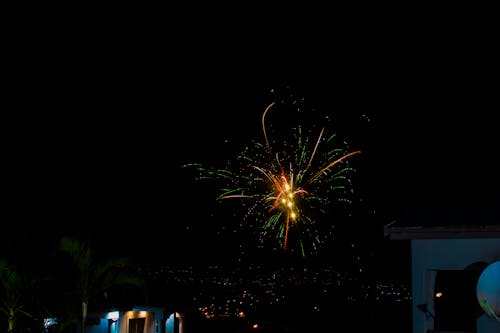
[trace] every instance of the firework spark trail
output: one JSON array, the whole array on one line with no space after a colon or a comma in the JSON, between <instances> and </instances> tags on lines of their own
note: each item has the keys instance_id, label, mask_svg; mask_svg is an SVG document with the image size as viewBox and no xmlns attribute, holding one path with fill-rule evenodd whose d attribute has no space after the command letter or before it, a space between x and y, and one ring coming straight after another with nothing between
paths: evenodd
<instances>
[{"instance_id":1,"label":"firework spark trail","mask_svg":"<svg viewBox=\"0 0 500 333\"><path fill-rule=\"evenodd\" d=\"M206 169L197 163L189 166L195 166L202 175L200 178L224 180L228 182L217 199L256 199L256 205L261 205L269 215L261 226L263 235L272 230L276 233L276 238L282 245L282 250L286 252L289 236L289 232L292 227L302 225L310 236L312 241L312 247L317 248L316 243L319 235L313 235L313 220L304 214L309 203L309 209L330 201L326 197L322 199L319 195L321 187L325 187L327 192L339 189L345 189L344 185L332 186L332 182L347 179L346 172L350 169L346 167L326 177L332 169L350 157L362 153L358 150L338 156L342 150L337 148L326 152L317 166L319 170L315 172L309 171L314 164L319 151L319 147L324 137L325 128L321 129L312 150L309 155L307 145L308 139L302 141L301 126L298 130L298 140L296 150L288 151L284 141L284 150L273 154L273 149L266 130L266 116L275 103L275 101L267 106L261 117L262 129L265 145L258 144L254 146L262 149L261 153L250 155L246 152L240 156L240 161L247 162L243 165L245 169L249 168L249 173L232 171L227 169L212 170ZM298 238L303 256L304 254L303 240ZM259 184L267 184L265 191L260 188ZM334 134L324 141L328 143L334 138ZM263 214L255 205L252 210L256 209L257 214ZM308 190L303 187L317 185ZM283 166L289 164L288 170ZM250 171L256 170L257 174ZM323 210L320 205L318 210ZM294 160L290 157L295 155ZM311 177L306 178L309 173ZM269 162L265 163L266 158ZM294 172L295 167L298 171Z\"/></svg>"},{"instance_id":2,"label":"firework spark trail","mask_svg":"<svg viewBox=\"0 0 500 333\"><path fill-rule=\"evenodd\" d=\"M266 131L265 122L265 117L270 108L276 103L274 102L272 102L265 110L263 113L262 118L262 124L263 132L265 140L266 146L268 148L269 152L271 152L271 148L269 142Z\"/></svg>"},{"instance_id":3,"label":"firework spark trail","mask_svg":"<svg viewBox=\"0 0 500 333\"><path fill-rule=\"evenodd\" d=\"M314 181L328 170L335 165L339 163L343 160L354 155L360 154L362 152L360 151L356 151L349 153L339 158L328 165L324 168L319 171L312 177L307 181L304 183L307 184L311 183Z\"/></svg>"}]
</instances>

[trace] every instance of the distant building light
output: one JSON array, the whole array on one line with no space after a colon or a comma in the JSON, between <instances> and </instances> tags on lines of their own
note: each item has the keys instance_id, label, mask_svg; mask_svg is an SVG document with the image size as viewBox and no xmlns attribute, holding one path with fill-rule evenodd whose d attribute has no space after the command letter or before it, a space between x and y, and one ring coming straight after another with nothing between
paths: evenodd
<instances>
[{"instance_id":1,"label":"distant building light","mask_svg":"<svg viewBox=\"0 0 500 333\"><path fill-rule=\"evenodd\" d=\"M43 325L46 330L52 326L57 324L57 318L45 318L43 321Z\"/></svg>"},{"instance_id":2,"label":"distant building light","mask_svg":"<svg viewBox=\"0 0 500 333\"><path fill-rule=\"evenodd\" d=\"M443 296L442 292L437 292L435 295L436 298L439 298Z\"/></svg>"},{"instance_id":3,"label":"distant building light","mask_svg":"<svg viewBox=\"0 0 500 333\"><path fill-rule=\"evenodd\" d=\"M107 319L109 319L114 321L118 320L119 316L119 311L111 311L113 312L108 312L106 316L104 317Z\"/></svg>"}]
</instances>

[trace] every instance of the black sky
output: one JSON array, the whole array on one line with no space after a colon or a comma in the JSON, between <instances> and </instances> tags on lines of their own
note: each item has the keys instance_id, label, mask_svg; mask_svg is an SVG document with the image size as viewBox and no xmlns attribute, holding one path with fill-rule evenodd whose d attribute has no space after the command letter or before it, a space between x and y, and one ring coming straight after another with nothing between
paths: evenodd
<instances>
[{"instance_id":1,"label":"black sky","mask_svg":"<svg viewBox=\"0 0 500 333\"><path fill-rule=\"evenodd\" d=\"M90 33L84 29L66 32L59 26L44 32L29 31L25 39L13 40L22 48L13 48L5 82L7 99L4 105L4 192L6 199L4 244L17 245L49 243L62 234L75 234L90 238L111 252L115 249L146 254L156 250L181 259L185 253L205 253L214 242L206 224L215 218L206 216L204 208L213 209L213 202L179 167L184 163L198 160L213 161L230 158L234 147L261 136L260 115L275 96L271 91L292 92L322 110L326 110L336 117L343 135L363 152L359 162L360 182L358 219L365 217L381 224L396 219L422 206L439 206L441 201L482 201L497 215L498 187L498 95L496 85L498 66L492 44L474 35L442 30L438 33L390 28L316 34L280 29L267 31L265 39L246 33L236 40L222 28L179 35L155 33L134 35L131 31L110 30ZM216 256L224 253L224 246L215 250Z\"/></svg>"}]
</instances>

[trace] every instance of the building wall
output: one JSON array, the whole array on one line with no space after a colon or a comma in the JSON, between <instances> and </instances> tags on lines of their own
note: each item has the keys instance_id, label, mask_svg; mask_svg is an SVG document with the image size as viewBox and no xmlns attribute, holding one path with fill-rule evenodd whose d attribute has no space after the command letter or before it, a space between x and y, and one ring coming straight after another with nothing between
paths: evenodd
<instances>
[{"instance_id":1,"label":"building wall","mask_svg":"<svg viewBox=\"0 0 500 333\"><path fill-rule=\"evenodd\" d=\"M100 324L98 325L87 325L86 332L89 333L108 333L108 319L101 318L100 320ZM111 333L117 333L113 331L112 331Z\"/></svg>"},{"instance_id":2,"label":"building wall","mask_svg":"<svg viewBox=\"0 0 500 333\"><path fill-rule=\"evenodd\" d=\"M118 319L115 321L108 321L107 316L108 313L104 313L98 325L89 325L85 328L87 333L129 333L129 319L138 318L145 318L144 329L144 333L164 333L163 321L164 321L162 309L147 307L143 308L134 308L130 311L120 311Z\"/></svg>"},{"instance_id":3,"label":"building wall","mask_svg":"<svg viewBox=\"0 0 500 333\"><path fill-rule=\"evenodd\" d=\"M434 314L434 285L436 274L435 270L462 270L473 263L480 262L491 263L500 259L500 238L483 238L481 239L416 239L411 241L412 261L412 272L413 308L412 312L413 324L413 333L424 333L434 328L434 323L433 318L417 308L418 304L426 304L430 312ZM477 319L477 333L495 333L500 332L500 324L484 314Z\"/></svg>"}]
</instances>

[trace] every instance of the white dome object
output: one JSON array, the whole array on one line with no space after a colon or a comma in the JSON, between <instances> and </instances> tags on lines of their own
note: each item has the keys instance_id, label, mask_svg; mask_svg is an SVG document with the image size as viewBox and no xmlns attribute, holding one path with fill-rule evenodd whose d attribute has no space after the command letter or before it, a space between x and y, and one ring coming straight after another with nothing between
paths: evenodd
<instances>
[{"instance_id":1,"label":"white dome object","mask_svg":"<svg viewBox=\"0 0 500 333\"><path fill-rule=\"evenodd\" d=\"M476 291L478 301L481 307L488 316L500 322L500 261L495 261L485 268L478 279Z\"/></svg>"}]
</instances>

